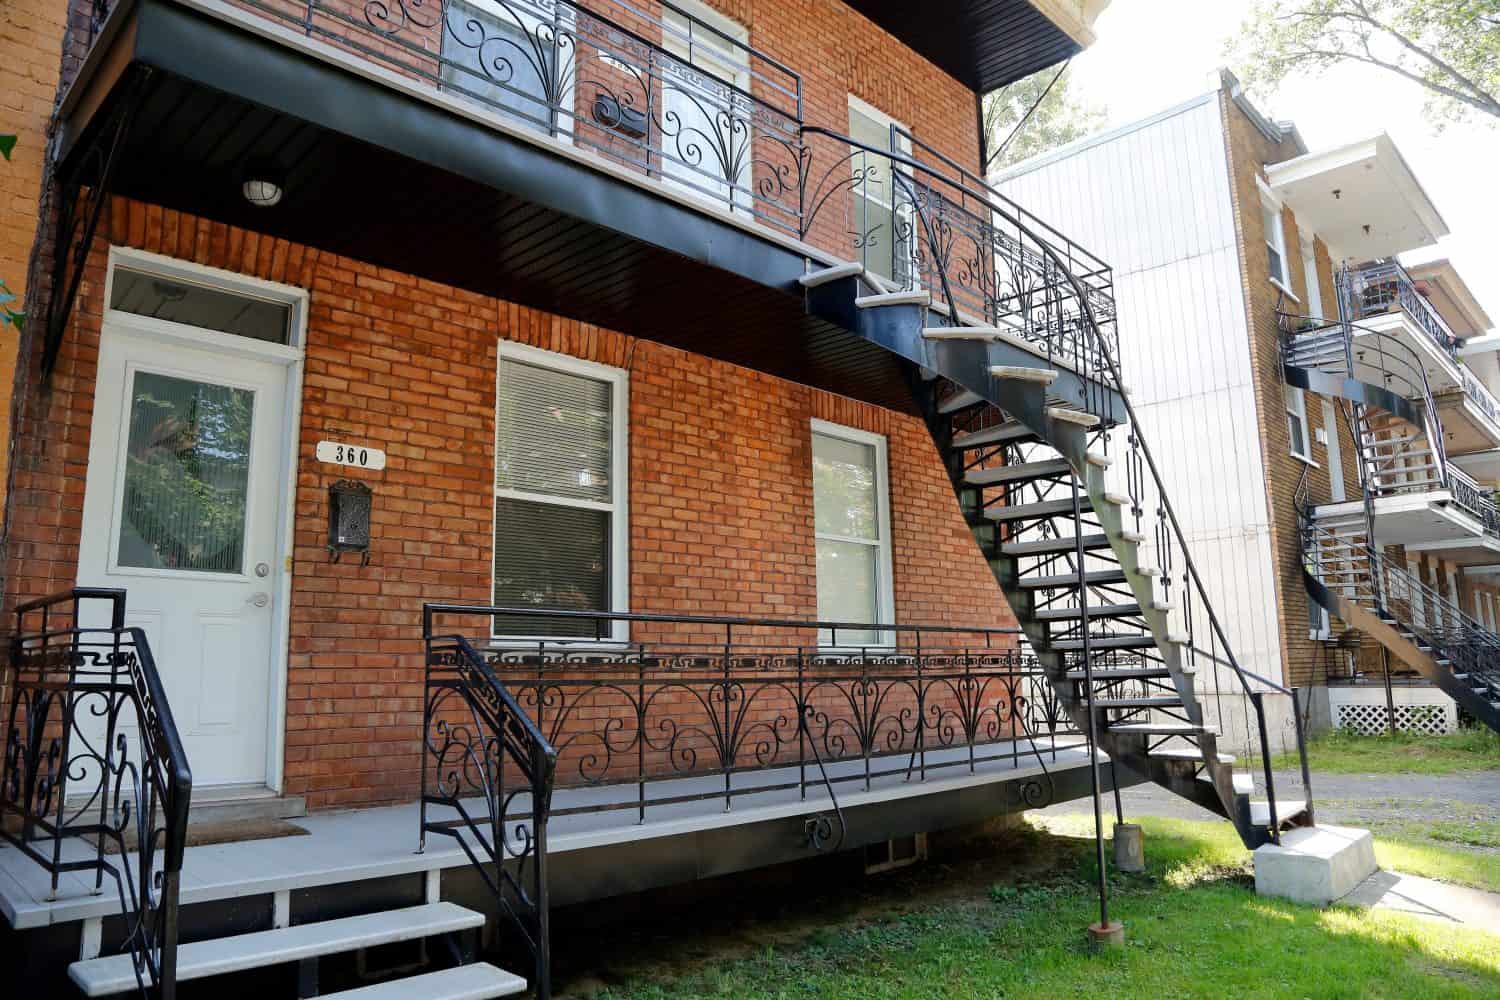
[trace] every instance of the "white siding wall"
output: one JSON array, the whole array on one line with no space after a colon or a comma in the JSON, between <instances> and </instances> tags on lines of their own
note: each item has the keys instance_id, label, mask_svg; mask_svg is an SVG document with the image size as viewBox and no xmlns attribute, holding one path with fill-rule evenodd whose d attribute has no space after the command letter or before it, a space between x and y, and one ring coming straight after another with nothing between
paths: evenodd
<instances>
[{"instance_id":1,"label":"white siding wall","mask_svg":"<svg viewBox=\"0 0 1500 1000\"><path fill-rule=\"evenodd\" d=\"M1282 678L1264 477L1250 373L1249 345L1221 120L1215 93L1138 124L1062 149L1009 173L1000 185L1002 191L1114 266L1119 306L1122 372L1201 575L1241 665L1274 680ZM1206 649L1206 633L1199 622L1198 644ZM1204 663L1202 687L1213 686ZM1233 678L1223 677L1222 690L1233 687Z\"/></svg>"}]
</instances>

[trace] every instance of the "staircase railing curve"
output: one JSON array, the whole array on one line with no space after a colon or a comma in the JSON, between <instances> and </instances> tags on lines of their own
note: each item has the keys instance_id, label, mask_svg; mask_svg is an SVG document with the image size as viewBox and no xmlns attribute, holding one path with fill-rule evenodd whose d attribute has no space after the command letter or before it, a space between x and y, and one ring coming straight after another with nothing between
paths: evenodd
<instances>
[{"instance_id":1,"label":"staircase railing curve","mask_svg":"<svg viewBox=\"0 0 1500 1000\"><path fill-rule=\"evenodd\" d=\"M425 604L423 611L425 662L423 742L418 853L426 849L428 834L450 838L458 844L496 901L498 917L515 932L534 966L532 988L540 1000L551 996L550 933L547 863L547 832L558 753L492 668L464 636L435 631L435 618L462 610L450 605Z\"/></svg>"},{"instance_id":2,"label":"staircase railing curve","mask_svg":"<svg viewBox=\"0 0 1500 1000\"><path fill-rule=\"evenodd\" d=\"M124 923L120 952L130 954L140 997L156 1000L175 998L179 895L192 783L191 770L145 632L125 624L126 592L118 589L77 588L17 605L10 647L7 736L0 786L0 836L50 873L52 898L56 898L63 874L92 875L94 893L103 892L106 877L114 883Z\"/></svg>"},{"instance_id":3,"label":"staircase railing curve","mask_svg":"<svg viewBox=\"0 0 1500 1000\"><path fill-rule=\"evenodd\" d=\"M1104 322L1114 323L1113 308L1105 319L1098 314L1099 304L1110 302L1109 285L1089 287L1053 243L1031 226L1008 198L940 154L914 143L914 148L948 166L956 177L914 157L888 151L823 128L804 126L803 135L818 135L848 146L866 156L886 156L895 185L908 185L912 221L907 230L927 243L923 260L931 269L948 313L955 323L967 315L977 323L993 322L993 314L962 310L963 298L953 290L955 284L985 286L986 261L954 256L951 239L952 223L934 211L941 204L951 217L951 197L940 201L920 195L916 178L933 178L933 184L955 189L993 218L991 225L1013 236L1014 245L1004 248L1038 280L1028 301L1025 290L1013 292L1012 297L1042 314L1038 323L1049 333L1025 338L1039 343L1048 362L1071 361L1079 372L1117 392L1130 428L1128 464L1133 470L1132 508L1137 518L1154 506L1162 561L1170 567L1174 551L1181 550L1182 569L1189 586L1182 619L1189 636L1187 651L1190 664L1199 657L1230 670L1256 716L1256 728L1275 825L1274 792L1264 697L1274 693L1292 698L1300 748L1303 723L1298 694L1290 688L1246 669L1236 656L1188 546L1185 531L1168 494L1160 466L1145 437L1140 418L1127 392L1116 357L1117 343L1103 331ZM1198 645L1195 621L1200 616L1207 619L1209 649ZM1103 263L1090 267L1090 276L1109 273ZM1155 504L1147 504L1146 487L1155 487ZM1104 449L1111 447L1108 430L1099 432ZM862 180L857 176L846 184L857 189Z\"/></svg>"}]
</instances>

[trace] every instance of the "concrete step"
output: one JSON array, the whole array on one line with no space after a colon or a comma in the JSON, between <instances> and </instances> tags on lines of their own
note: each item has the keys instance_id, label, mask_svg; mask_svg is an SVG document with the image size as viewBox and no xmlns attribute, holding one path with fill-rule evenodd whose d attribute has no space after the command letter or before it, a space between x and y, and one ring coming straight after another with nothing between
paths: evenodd
<instances>
[{"instance_id":1,"label":"concrete step","mask_svg":"<svg viewBox=\"0 0 1500 1000\"><path fill-rule=\"evenodd\" d=\"M1067 574L1023 577L1018 580L1017 586L1026 590L1061 589L1066 588L1077 589L1080 575L1075 572ZM1126 582L1124 570L1114 569L1088 571L1085 582L1091 585L1106 585Z\"/></svg>"},{"instance_id":2,"label":"concrete step","mask_svg":"<svg viewBox=\"0 0 1500 1000\"><path fill-rule=\"evenodd\" d=\"M1097 427L1101 421L1099 417L1093 414L1082 411L1053 406L1046 408L1046 415L1053 420L1068 423L1087 428Z\"/></svg>"},{"instance_id":3,"label":"concrete step","mask_svg":"<svg viewBox=\"0 0 1500 1000\"><path fill-rule=\"evenodd\" d=\"M922 338L933 341L976 341L989 343L998 341L1006 336L1006 332L997 327L959 326L948 326L944 327L927 327L922 330Z\"/></svg>"},{"instance_id":4,"label":"concrete step","mask_svg":"<svg viewBox=\"0 0 1500 1000\"><path fill-rule=\"evenodd\" d=\"M484 1000L524 993L528 985L525 979L485 963L477 963L321 996L325 1000L437 1000Z\"/></svg>"},{"instance_id":5,"label":"concrete step","mask_svg":"<svg viewBox=\"0 0 1500 1000\"><path fill-rule=\"evenodd\" d=\"M1306 812L1309 803L1304 799L1285 800L1276 799L1277 823L1285 823ZM1271 800L1259 799L1251 799L1249 803L1251 822L1258 826L1269 826L1271 811Z\"/></svg>"},{"instance_id":6,"label":"concrete step","mask_svg":"<svg viewBox=\"0 0 1500 1000\"><path fill-rule=\"evenodd\" d=\"M799 279L800 284L805 288L813 288L845 278L858 276L864 274L865 269L861 264L850 262L808 272Z\"/></svg>"},{"instance_id":7,"label":"concrete step","mask_svg":"<svg viewBox=\"0 0 1500 1000\"><path fill-rule=\"evenodd\" d=\"M1051 517L1071 517L1073 510L1072 497L1061 499L1016 505L992 507L986 510L984 515L986 519L1003 522ZM1087 494L1080 493L1079 500L1081 512L1093 511L1093 505Z\"/></svg>"},{"instance_id":8,"label":"concrete step","mask_svg":"<svg viewBox=\"0 0 1500 1000\"><path fill-rule=\"evenodd\" d=\"M1025 366L992 366L989 371L994 378L1033 382L1044 385L1049 385L1056 381L1058 374L1057 370Z\"/></svg>"},{"instance_id":9,"label":"concrete step","mask_svg":"<svg viewBox=\"0 0 1500 1000\"><path fill-rule=\"evenodd\" d=\"M1177 696L1160 695L1162 696L1150 696L1119 698L1102 698L1095 701L1086 698L1085 701L1100 709L1142 709L1156 707L1181 707L1183 703Z\"/></svg>"},{"instance_id":10,"label":"concrete step","mask_svg":"<svg viewBox=\"0 0 1500 1000\"><path fill-rule=\"evenodd\" d=\"M1144 679L1170 679L1171 671L1163 665L1159 666L1147 666L1111 668L1098 668L1093 671L1094 680L1098 683ZM1086 680L1085 670L1081 669L1072 669L1065 674L1066 679L1074 681ZM1184 671L1184 673L1192 673L1189 669Z\"/></svg>"},{"instance_id":11,"label":"concrete step","mask_svg":"<svg viewBox=\"0 0 1500 1000\"><path fill-rule=\"evenodd\" d=\"M1003 543L1000 550L1007 556L1017 557L1051 555L1076 552L1078 544L1078 535L1027 541ZM1094 551L1110 548L1110 540L1103 533L1082 535L1082 546L1085 551Z\"/></svg>"},{"instance_id":12,"label":"concrete step","mask_svg":"<svg viewBox=\"0 0 1500 1000\"><path fill-rule=\"evenodd\" d=\"M1256 891L1259 895L1276 896L1317 905L1325 905L1346 895L1376 870L1373 838L1368 830L1328 826L1295 828L1280 835L1281 844L1265 844L1254 851Z\"/></svg>"},{"instance_id":13,"label":"concrete step","mask_svg":"<svg viewBox=\"0 0 1500 1000\"><path fill-rule=\"evenodd\" d=\"M908 305L931 306L931 294L924 291L897 291L858 297L855 301L855 307L868 309L889 306Z\"/></svg>"},{"instance_id":14,"label":"concrete step","mask_svg":"<svg viewBox=\"0 0 1500 1000\"><path fill-rule=\"evenodd\" d=\"M1103 635L1091 637L1089 645L1091 651L1126 649L1150 649L1156 647L1156 641L1151 634L1122 636L1116 635ZM1049 650L1060 652L1081 652L1084 648L1082 638L1049 641L1046 645Z\"/></svg>"},{"instance_id":15,"label":"concrete step","mask_svg":"<svg viewBox=\"0 0 1500 1000\"><path fill-rule=\"evenodd\" d=\"M1059 458L1041 461L979 469L972 469L965 473L964 480L968 484L978 486L989 486L1004 483L1029 481L1034 479L1064 476L1071 474L1071 467L1065 459Z\"/></svg>"},{"instance_id":16,"label":"concrete step","mask_svg":"<svg viewBox=\"0 0 1500 1000\"><path fill-rule=\"evenodd\" d=\"M179 947L177 979L182 981L292 962L382 945L478 928L484 924L484 915L448 902L441 902L184 944ZM75 962L69 966L69 976L87 996L106 996L137 989L136 977L131 955L121 954Z\"/></svg>"},{"instance_id":17,"label":"concrete step","mask_svg":"<svg viewBox=\"0 0 1500 1000\"><path fill-rule=\"evenodd\" d=\"M1087 608L1089 620L1139 616L1142 612L1141 606L1137 603L1102 605ZM1031 617L1038 621L1073 621L1082 618L1083 609L1076 607L1060 607L1058 608L1045 608L1034 611Z\"/></svg>"},{"instance_id":18,"label":"concrete step","mask_svg":"<svg viewBox=\"0 0 1500 1000\"><path fill-rule=\"evenodd\" d=\"M1008 443L1016 443L1035 440L1037 436L1030 428L1018 421L1012 420L954 436L952 444L955 449L970 449Z\"/></svg>"},{"instance_id":19,"label":"concrete step","mask_svg":"<svg viewBox=\"0 0 1500 1000\"><path fill-rule=\"evenodd\" d=\"M984 399L976 393L968 390L962 390L945 399L937 405L940 414L949 414L984 403Z\"/></svg>"},{"instance_id":20,"label":"concrete step","mask_svg":"<svg viewBox=\"0 0 1500 1000\"><path fill-rule=\"evenodd\" d=\"M1183 722L1164 721L1160 722L1126 723L1109 725L1108 731L1115 734L1136 735L1180 736L1189 737L1207 734L1218 735L1218 731L1215 727Z\"/></svg>"},{"instance_id":21,"label":"concrete step","mask_svg":"<svg viewBox=\"0 0 1500 1000\"><path fill-rule=\"evenodd\" d=\"M1202 762L1204 759L1202 747L1190 746L1184 747L1161 748L1153 750L1148 754L1149 758L1173 761ZM1232 755L1220 753L1216 755L1219 763L1232 766L1237 759Z\"/></svg>"}]
</instances>

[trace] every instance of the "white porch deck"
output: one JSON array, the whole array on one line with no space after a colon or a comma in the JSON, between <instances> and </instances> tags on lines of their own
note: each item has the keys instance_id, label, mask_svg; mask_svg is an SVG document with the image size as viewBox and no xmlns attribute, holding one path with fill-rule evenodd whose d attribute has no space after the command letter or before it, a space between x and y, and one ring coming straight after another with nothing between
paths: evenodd
<instances>
[{"instance_id":1,"label":"white porch deck","mask_svg":"<svg viewBox=\"0 0 1500 1000\"><path fill-rule=\"evenodd\" d=\"M417 854L418 805L412 804L315 814L294 820L308 835L192 847L186 849L181 884L181 906L402 875L427 874L429 898L436 898L441 871L468 866L468 856L448 837L429 835L426 852ZM799 796L796 765L734 775L734 805L726 812L722 795L666 805L648 805L645 822L637 823L637 785L558 789L548 830L549 865L566 866L569 853L833 811L815 764L808 763L807 799ZM981 758L970 771L966 748L927 751L927 780L905 779L905 755L875 760L887 773L876 777L866 791L862 776L863 760L845 761L827 766L845 814L863 807L996 786L1053 776L1059 802L1076 792L1063 792L1081 772L1087 788L1088 753L1077 737L1059 737L1057 749L1045 738L1034 742L1046 765L1039 764L1029 740L980 746ZM56 899L48 900L50 877L15 848L0 847L0 913L18 931L116 914L120 904L108 877L103 894L93 894L91 873L64 873ZM722 793L723 777L713 775L652 781L646 785L647 802L674 797ZM557 815L557 811L608 805L625 808ZM996 800L994 815L1016 811L1020 806ZM784 784L794 787L758 792L753 789ZM68 848L81 854L87 846L74 841Z\"/></svg>"}]
</instances>

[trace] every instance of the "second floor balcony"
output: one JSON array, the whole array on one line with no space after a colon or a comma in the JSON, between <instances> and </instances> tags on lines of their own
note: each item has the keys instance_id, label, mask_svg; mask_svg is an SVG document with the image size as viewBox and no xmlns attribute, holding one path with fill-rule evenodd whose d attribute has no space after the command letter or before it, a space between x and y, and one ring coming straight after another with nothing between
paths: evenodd
<instances>
[{"instance_id":1,"label":"second floor balcony","mask_svg":"<svg viewBox=\"0 0 1500 1000\"><path fill-rule=\"evenodd\" d=\"M1412 373L1420 365L1441 419L1447 453L1462 456L1500 448L1500 401L1458 356L1463 342L1406 269L1393 260L1368 263L1350 272L1350 305L1354 327L1354 349L1362 380L1380 385L1393 368ZM1380 342L1399 344L1399 356Z\"/></svg>"},{"instance_id":2,"label":"second floor balcony","mask_svg":"<svg viewBox=\"0 0 1500 1000\"><path fill-rule=\"evenodd\" d=\"M970 151L926 140L941 131L925 120L898 125L856 113L842 93L833 114L820 67L790 65L754 45L749 33L706 11L649 0L361 0L120 0L95 24L90 53L61 103L57 172L77 191L118 194L272 238L297 243L697 352L893 408L912 409L907 373L890 353L805 310L798 280L806 271L852 263L885 289L931 291L935 309L993 329L1004 348L1060 366L1059 394L1081 396L1104 373L1099 344L1113 346L1113 279L1108 265L988 187ZM1043 16L1006 43L1020 54L1047 41L1057 28Z\"/></svg>"}]
</instances>

